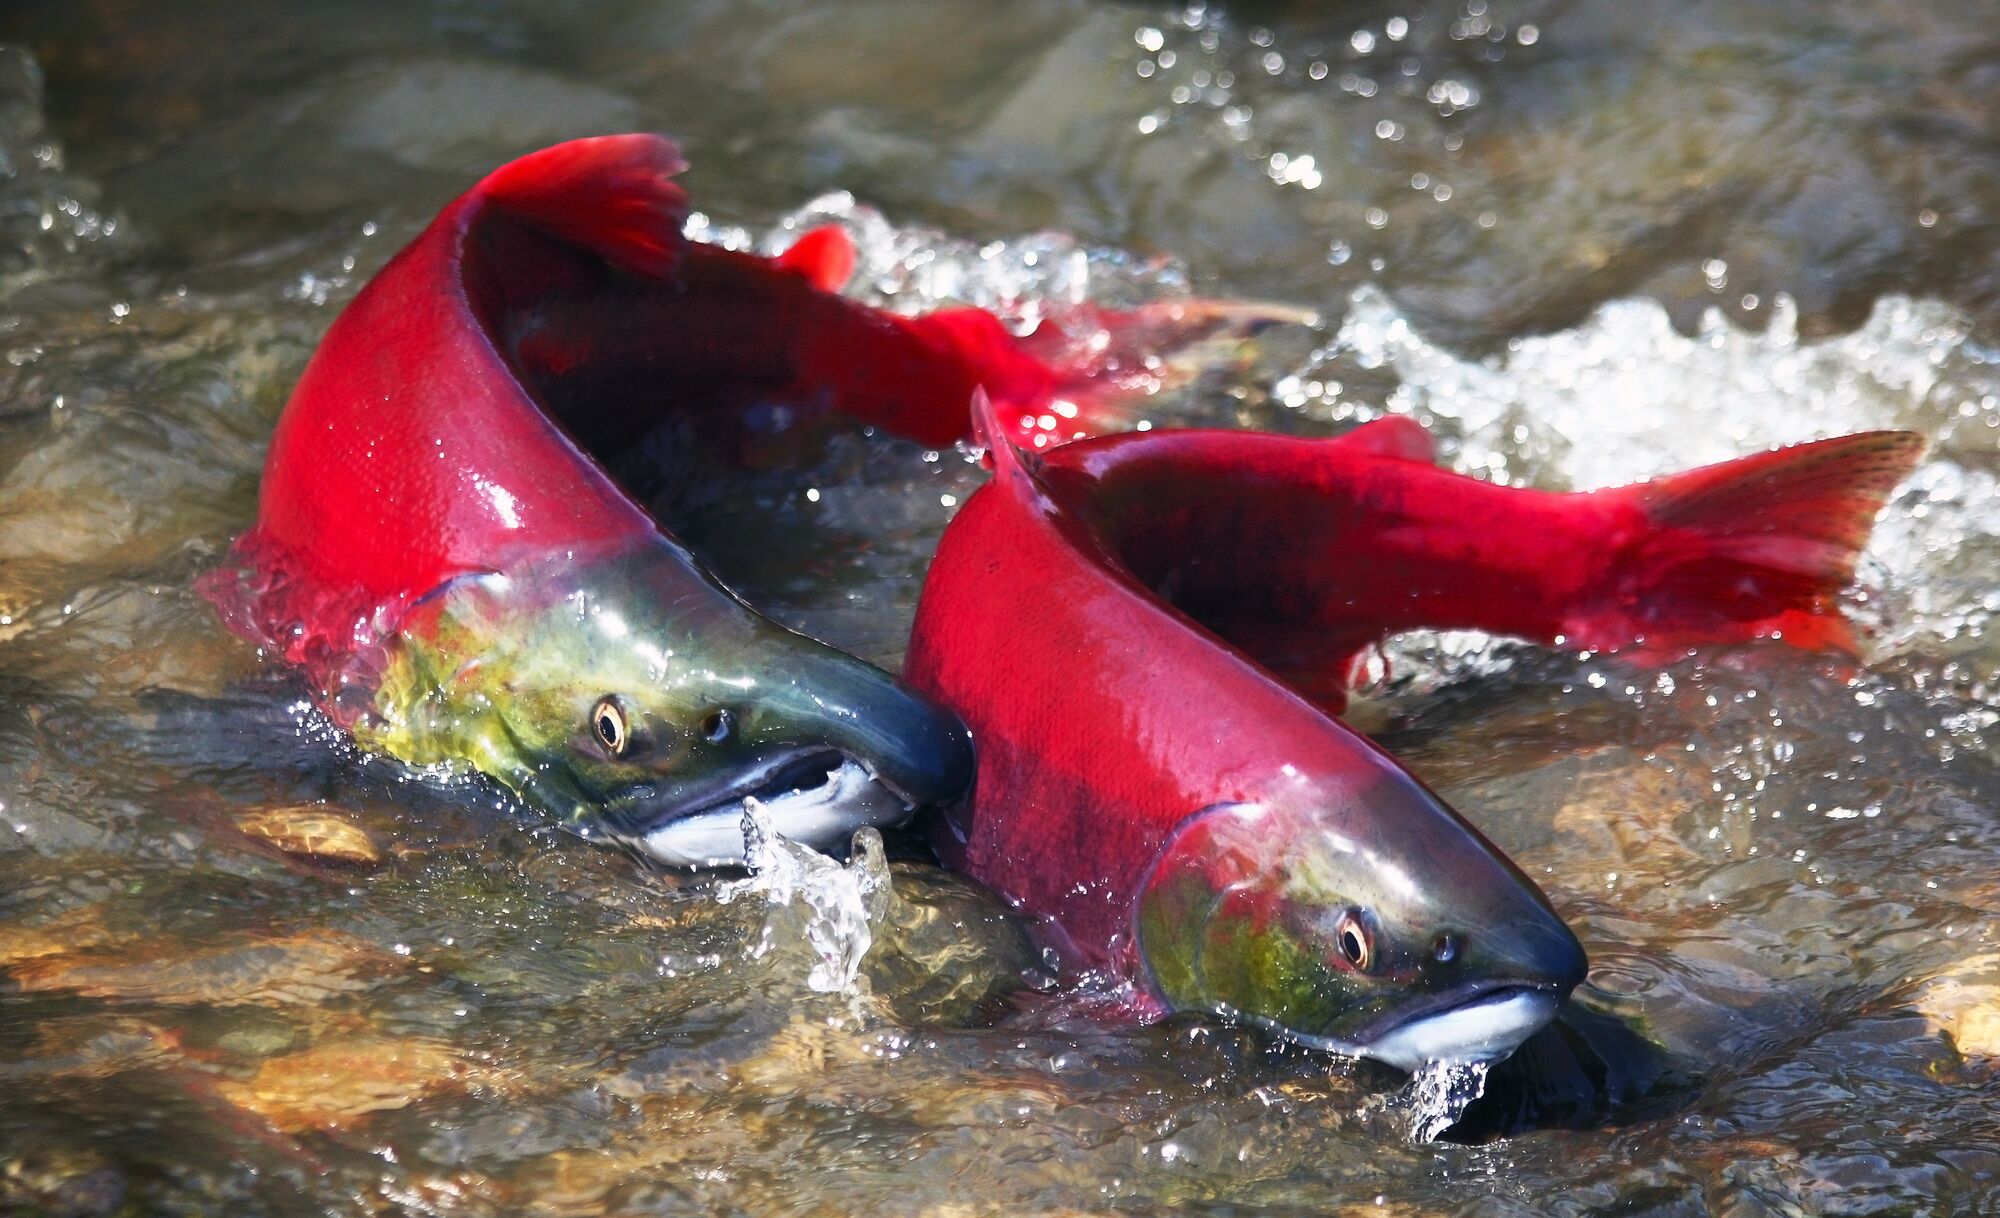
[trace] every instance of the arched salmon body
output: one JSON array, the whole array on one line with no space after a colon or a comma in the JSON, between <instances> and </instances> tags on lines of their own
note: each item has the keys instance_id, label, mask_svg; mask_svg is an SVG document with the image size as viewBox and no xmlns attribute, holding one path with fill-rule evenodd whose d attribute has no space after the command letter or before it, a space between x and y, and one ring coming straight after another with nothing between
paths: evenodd
<instances>
[{"instance_id":1,"label":"arched salmon body","mask_svg":"<svg viewBox=\"0 0 2000 1218\"><path fill-rule=\"evenodd\" d=\"M955 717L860 661L774 626L728 593L592 457L675 420L726 446L757 404L841 412L935 446L967 436L973 388L985 385L1019 421L1060 409L1072 434L1098 425L1105 396L1130 388L1104 346L1046 329L1022 340L977 308L899 317L838 296L856 257L843 233L821 229L776 260L686 241L677 150L661 138L632 134L563 143L500 168L450 205L367 285L333 324L300 380L271 441L256 524L235 546L236 567L205 582L232 627L304 669L328 713L365 745L415 763L461 762L497 778L526 802L586 827L601 827L671 862L726 861L739 855L742 798L764 798L781 830L821 846L844 842L856 824L904 819L912 807L957 796L970 777L970 749ZM1204 321L1167 306L1098 319L1118 341L1168 338Z\"/></svg>"},{"instance_id":2,"label":"arched salmon body","mask_svg":"<svg viewBox=\"0 0 2000 1218\"><path fill-rule=\"evenodd\" d=\"M1776 634L1802 646L1847 646L1849 635L1835 603L1881 502L1922 450L1910 433L1875 433L1801 446L1615 491L1566 495L1501 487L1434 468L1428 437L1409 419L1387 419L1330 441L1233 432L1158 432L1084 440L1040 454L1016 454L996 420L996 479L970 498L945 534L921 598L905 677L964 715L979 745L975 800L948 820L946 857L1056 928L1078 960L1132 979L1169 1008L1217 1012L1271 1026L1305 1042L1411 1067L1428 1058L1501 1057L1548 1019L1585 971L1583 950L1535 885L1394 759L1334 717L1351 656L1391 631L1425 627L1474 628L1593 648L1667 650Z\"/></svg>"}]
</instances>

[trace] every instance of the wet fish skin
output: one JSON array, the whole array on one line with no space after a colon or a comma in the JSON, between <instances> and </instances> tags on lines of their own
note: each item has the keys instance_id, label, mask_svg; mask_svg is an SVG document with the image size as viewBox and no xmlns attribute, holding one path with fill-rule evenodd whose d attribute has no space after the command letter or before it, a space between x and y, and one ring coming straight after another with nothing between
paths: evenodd
<instances>
[{"instance_id":1,"label":"wet fish skin","mask_svg":"<svg viewBox=\"0 0 2000 1218\"><path fill-rule=\"evenodd\" d=\"M1434 468L1428 438L1408 419L1387 419L1330 441L1230 432L1158 432L1082 441L1040 454L1017 452L1004 422L990 423L996 473L948 527L921 599L905 676L964 715L979 744L978 801L941 822L940 848L959 866L1046 922L1082 963L1128 978L1169 1009L1208 1011L1264 1025L1301 1042L1412 1066L1427 1057L1501 1058L1553 1015L1587 968L1581 947L1535 884L1392 757L1334 717L1352 654L1395 629L1453 625L1650 652L1779 633L1794 646L1850 646L1836 600L1876 511L1922 450L1916 436L1888 432L1830 440L1599 494L1562 495L1494 486Z\"/></svg>"},{"instance_id":2,"label":"wet fish skin","mask_svg":"<svg viewBox=\"0 0 2000 1218\"><path fill-rule=\"evenodd\" d=\"M656 135L573 140L502 166L450 205L342 310L303 373L271 439L256 522L203 587L234 629L304 671L323 709L366 746L414 763L478 769L530 807L588 829L629 837L668 862L702 861L657 834L677 815L719 815L714 801L823 777L784 828L824 848L842 844L855 825L907 818L911 806L956 797L970 778L969 744L956 717L879 670L768 622L727 591L596 460L666 421L682 422L727 460L763 405L782 401L794 415L837 410L933 445L967 435L972 388L985 384L1018 420L1047 413L1052 393L1087 404L1116 396L1116 372L1053 329L1018 339L980 309L898 317L837 295L854 264L853 244L835 229L811 234L774 259L686 241L678 150ZM1111 329L1152 336L1207 323L1167 310L1098 319Z\"/></svg>"}]
</instances>

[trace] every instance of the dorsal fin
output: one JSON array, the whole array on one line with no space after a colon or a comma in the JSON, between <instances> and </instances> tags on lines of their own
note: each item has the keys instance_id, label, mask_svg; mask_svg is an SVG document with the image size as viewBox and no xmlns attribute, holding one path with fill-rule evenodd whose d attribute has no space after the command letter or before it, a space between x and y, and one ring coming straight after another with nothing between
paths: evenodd
<instances>
[{"instance_id":1,"label":"dorsal fin","mask_svg":"<svg viewBox=\"0 0 2000 1218\"><path fill-rule=\"evenodd\" d=\"M562 143L510 162L485 178L476 193L488 203L564 241L590 249L615 266L652 278L670 277L687 243L682 230L688 213L686 193L670 179L687 167L675 143L653 134L626 134L580 139Z\"/></svg>"},{"instance_id":2,"label":"dorsal fin","mask_svg":"<svg viewBox=\"0 0 2000 1218\"><path fill-rule=\"evenodd\" d=\"M777 265L804 275L817 288L830 293L839 292L854 274L858 259L854 242L847 232L838 226L829 224L810 229L775 260Z\"/></svg>"},{"instance_id":3,"label":"dorsal fin","mask_svg":"<svg viewBox=\"0 0 2000 1218\"><path fill-rule=\"evenodd\" d=\"M1006 484L1022 478L1038 482L1038 461L1035 455L1018 447L1007 433L1007 429L985 388L981 386L974 389L970 404L970 411L974 443L986 449L988 462L997 480Z\"/></svg>"},{"instance_id":4,"label":"dorsal fin","mask_svg":"<svg viewBox=\"0 0 2000 1218\"><path fill-rule=\"evenodd\" d=\"M1329 441L1347 451L1362 452L1377 456L1429 464L1436 464L1435 440L1418 422L1406 416L1392 415L1366 423Z\"/></svg>"}]
</instances>

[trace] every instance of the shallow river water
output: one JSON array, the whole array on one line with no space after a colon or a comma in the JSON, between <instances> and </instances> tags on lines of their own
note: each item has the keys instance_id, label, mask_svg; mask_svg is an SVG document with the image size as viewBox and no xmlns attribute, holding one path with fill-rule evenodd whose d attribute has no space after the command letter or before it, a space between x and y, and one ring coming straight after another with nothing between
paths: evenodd
<instances>
[{"instance_id":1,"label":"shallow river water","mask_svg":"<svg viewBox=\"0 0 2000 1218\"><path fill-rule=\"evenodd\" d=\"M2000 11L1966 0L1630 5L1611 0L1264 1L1185 9L1079 0L729 3L344 0L341 4L11 0L0 14L0 1211L54 1214L1139 1213L2000 1214ZM1522 484L1584 488L1862 426L1921 429L1933 452L1885 512L1851 607L1870 635L1860 667L1767 645L1709 650L1662 670L1458 635L1398 639L1356 713L1543 884L1594 962L1566 1020L1500 1068L1451 1130L1399 1076L1196 1019L1136 1027L1050 965L1006 908L900 841L841 865L774 846L754 881L688 883L506 815L481 789L428 784L344 749L302 709L300 690L223 631L190 586L252 517L263 446L292 381L339 305L454 192L506 157L566 136L638 127L682 139L702 238L779 247L812 216L848 223L865 249L854 291L903 309L969 298L1025 320L1084 298L1244 295L1316 309L1321 325L1273 330L1147 406L1148 417L1326 434L1392 410L1430 423L1457 468ZM893 666L936 535L983 474L968 458L835 433L796 470L730 482L690 531L719 567L780 616Z\"/></svg>"}]
</instances>

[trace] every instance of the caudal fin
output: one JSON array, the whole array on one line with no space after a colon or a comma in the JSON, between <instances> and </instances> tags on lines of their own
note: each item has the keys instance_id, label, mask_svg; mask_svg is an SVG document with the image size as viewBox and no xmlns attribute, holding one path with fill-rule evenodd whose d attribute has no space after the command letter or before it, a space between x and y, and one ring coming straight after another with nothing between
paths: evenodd
<instances>
[{"instance_id":1,"label":"caudal fin","mask_svg":"<svg viewBox=\"0 0 2000 1218\"><path fill-rule=\"evenodd\" d=\"M684 226L688 211L686 193L670 179L687 167L676 145L659 135L626 134L579 139L558 144L508 163L485 178L476 191L488 203L564 241L589 249L614 265L655 279L671 275L685 248Z\"/></svg>"},{"instance_id":2,"label":"caudal fin","mask_svg":"<svg viewBox=\"0 0 2000 1218\"><path fill-rule=\"evenodd\" d=\"M1838 608L1837 595L1850 583L1877 514L1898 483L1914 469L1926 446L1915 432L1878 431L1803 444L1674 475L1614 492L1641 509L1649 527L1621 559L1613 576L1612 610L1576 624L1571 641L1584 647L1659 651L1700 644L1771 636L1807 649L1855 650L1852 629Z\"/></svg>"},{"instance_id":3,"label":"caudal fin","mask_svg":"<svg viewBox=\"0 0 2000 1218\"><path fill-rule=\"evenodd\" d=\"M1124 311L1082 306L1064 312L1059 321L1045 321L1027 336L1015 336L990 313L973 307L945 308L902 323L960 367L965 376L988 391L996 413L1014 439L1027 450L1041 450L1076 439L1130 429L1141 416L1145 400L1156 391L1186 381L1202 368L1225 357L1217 349L1241 342L1275 324L1311 324L1312 313L1283 305L1197 299L1156 302Z\"/></svg>"},{"instance_id":4,"label":"caudal fin","mask_svg":"<svg viewBox=\"0 0 2000 1218\"><path fill-rule=\"evenodd\" d=\"M1087 435L1105 434L1131 427L1153 393L1187 382L1208 368L1240 360L1250 339L1276 325L1317 325L1317 315L1309 310L1268 302L1196 298L1158 301L1118 310L1088 307L1072 311L1059 322L1045 322L1022 340L1023 350L1047 369L1058 409L1035 421L1042 433L1032 439L1037 448Z\"/></svg>"}]
</instances>

